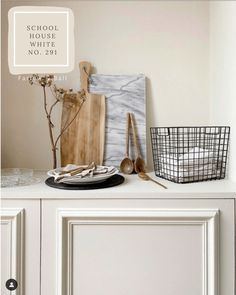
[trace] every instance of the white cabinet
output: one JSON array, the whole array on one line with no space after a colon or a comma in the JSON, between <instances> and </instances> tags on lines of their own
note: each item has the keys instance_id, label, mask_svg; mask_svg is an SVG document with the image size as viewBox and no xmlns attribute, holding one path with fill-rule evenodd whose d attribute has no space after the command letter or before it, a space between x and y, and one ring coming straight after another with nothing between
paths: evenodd
<instances>
[{"instance_id":1,"label":"white cabinet","mask_svg":"<svg viewBox=\"0 0 236 295\"><path fill-rule=\"evenodd\" d=\"M118 295L122 294L137 295L155 294L170 295L234 295L234 199L190 199L166 199L148 199L147 195L141 199L110 199L52 200L42 200L42 294L47 295Z\"/></svg>"},{"instance_id":2,"label":"white cabinet","mask_svg":"<svg viewBox=\"0 0 236 295\"><path fill-rule=\"evenodd\" d=\"M30 294L39 295L40 293L40 217L40 200L2 200L0 214L1 212L1 291L1 295L32 295ZM15 279L19 285L15 291L10 291L6 289L5 284L8 279Z\"/></svg>"},{"instance_id":3,"label":"white cabinet","mask_svg":"<svg viewBox=\"0 0 236 295\"><path fill-rule=\"evenodd\" d=\"M219 181L185 185L178 185L168 182L168 190L164 190L155 184L142 181L135 175L126 176L126 181L120 186L102 190L80 191L68 191L49 188L43 183L27 187L6 189L2 190L1 231L1 295L157 295L235 295L235 205L236 185L228 181ZM12 292L6 290L5 283L8 278L16 279L20 286Z\"/></svg>"}]
</instances>

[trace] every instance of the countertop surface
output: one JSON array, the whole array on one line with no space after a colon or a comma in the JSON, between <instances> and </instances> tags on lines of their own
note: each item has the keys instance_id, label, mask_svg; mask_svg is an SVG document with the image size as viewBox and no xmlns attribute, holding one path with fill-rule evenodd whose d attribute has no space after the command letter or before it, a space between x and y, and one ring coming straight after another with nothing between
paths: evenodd
<instances>
[{"instance_id":1,"label":"countertop surface","mask_svg":"<svg viewBox=\"0 0 236 295\"><path fill-rule=\"evenodd\" d=\"M37 183L25 186L19 186L3 188L1 190L1 198L4 199L110 199L134 199L177 198L236 198L236 183L226 180L218 180L184 184L178 184L156 177L154 173L155 172L147 173L153 178L169 188L165 189L158 185L150 181L145 181L141 179L136 175L123 175L125 179L124 183L118 186L104 189L86 190L65 190L53 188L46 185L45 182L47 176L45 171L35 171L35 176L37 179Z\"/></svg>"}]
</instances>

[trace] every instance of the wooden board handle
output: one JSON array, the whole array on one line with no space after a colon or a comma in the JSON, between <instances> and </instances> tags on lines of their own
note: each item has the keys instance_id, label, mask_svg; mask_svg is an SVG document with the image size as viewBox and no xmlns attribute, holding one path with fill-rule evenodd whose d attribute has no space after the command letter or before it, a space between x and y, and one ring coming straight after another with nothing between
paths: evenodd
<instances>
[{"instance_id":1,"label":"wooden board handle","mask_svg":"<svg viewBox=\"0 0 236 295\"><path fill-rule=\"evenodd\" d=\"M91 68L91 64L89 62L85 61L79 63L80 73L81 90L85 90L83 91L88 92L88 87L89 79Z\"/></svg>"},{"instance_id":2,"label":"wooden board handle","mask_svg":"<svg viewBox=\"0 0 236 295\"><path fill-rule=\"evenodd\" d=\"M136 129L134 123L134 114L132 113L130 113L130 117L131 125L133 131L133 135L134 143L136 149L137 155L137 157L141 157L141 155L140 148L138 143Z\"/></svg>"},{"instance_id":3,"label":"wooden board handle","mask_svg":"<svg viewBox=\"0 0 236 295\"><path fill-rule=\"evenodd\" d=\"M129 137L130 121L130 113L127 113L126 120L127 120L126 123L126 158L130 157L129 156Z\"/></svg>"}]
</instances>

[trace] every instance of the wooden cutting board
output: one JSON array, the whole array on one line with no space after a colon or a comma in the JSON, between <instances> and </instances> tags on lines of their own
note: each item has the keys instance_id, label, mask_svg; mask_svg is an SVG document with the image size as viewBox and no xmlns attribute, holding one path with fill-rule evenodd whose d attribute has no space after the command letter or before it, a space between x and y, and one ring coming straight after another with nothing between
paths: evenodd
<instances>
[{"instance_id":1,"label":"wooden cutting board","mask_svg":"<svg viewBox=\"0 0 236 295\"><path fill-rule=\"evenodd\" d=\"M105 133L105 96L98 94L92 94L88 92L88 80L90 73L91 65L87 62L81 62L79 66L80 68L81 92L85 92L86 99L81 106L82 101L80 92L76 93L66 94L64 98L63 105L61 123L61 130L63 130L64 126L74 118L79 108L80 110L74 121L63 133L61 137L61 167L70 164L87 165L93 161L98 165L103 165Z\"/></svg>"}]
</instances>

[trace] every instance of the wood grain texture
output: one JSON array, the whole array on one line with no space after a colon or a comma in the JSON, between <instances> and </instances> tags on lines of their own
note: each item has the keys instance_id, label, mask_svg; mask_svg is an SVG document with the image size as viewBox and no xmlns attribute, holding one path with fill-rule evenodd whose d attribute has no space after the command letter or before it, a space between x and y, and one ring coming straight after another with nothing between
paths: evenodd
<instances>
[{"instance_id":1,"label":"wood grain texture","mask_svg":"<svg viewBox=\"0 0 236 295\"><path fill-rule=\"evenodd\" d=\"M87 92L88 92L88 78L90 74L91 70L91 64L88 62L84 61L79 63L80 73L80 88Z\"/></svg>"},{"instance_id":2,"label":"wood grain texture","mask_svg":"<svg viewBox=\"0 0 236 295\"><path fill-rule=\"evenodd\" d=\"M61 138L61 165L64 166L70 163L81 165L88 164L93 161L98 165L102 165L103 161L105 130L105 97L106 96L86 93L86 100L81 107L81 100L79 94L67 94L64 99L62 114L62 127L73 118L80 107L81 109L77 117L71 125L63 134Z\"/></svg>"},{"instance_id":3,"label":"wood grain texture","mask_svg":"<svg viewBox=\"0 0 236 295\"><path fill-rule=\"evenodd\" d=\"M79 63L80 75L80 83L82 92L76 93L66 94L64 98L63 104L61 124L61 130L73 119L78 111L79 109L79 112L72 124L63 133L61 139L61 167L70 164L87 165L92 162L95 162L98 166L103 164L105 133L105 96L101 94L91 94L88 90L88 82L91 69L91 63L84 61ZM80 96L83 91L86 95L86 99L83 103L83 100Z\"/></svg>"}]
</instances>

